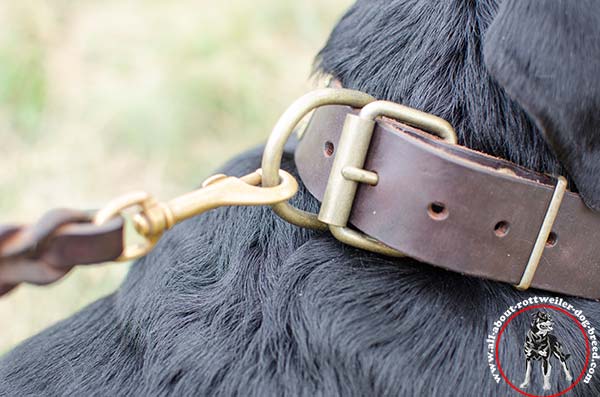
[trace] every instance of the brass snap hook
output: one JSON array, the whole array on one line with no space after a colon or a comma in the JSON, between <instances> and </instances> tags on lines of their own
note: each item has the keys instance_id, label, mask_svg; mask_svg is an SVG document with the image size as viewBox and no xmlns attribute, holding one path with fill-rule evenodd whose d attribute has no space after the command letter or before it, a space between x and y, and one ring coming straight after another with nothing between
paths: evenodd
<instances>
[{"instance_id":1,"label":"brass snap hook","mask_svg":"<svg viewBox=\"0 0 600 397\"><path fill-rule=\"evenodd\" d=\"M212 209L224 206L248 206L271 205L286 201L295 195L298 189L298 184L294 177L283 170L279 170L279 183L271 187L261 187L262 177L261 169L240 178L219 174L206 179L201 188L173 199L165 203L156 200L146 192L133 192L120 197L112 201L96 214L93 222L100 225L121 214L127 209L139 207L140 211L134 214L132 218L134 227L138 234L144 238L144 243L127 246L117 260L122 261L131 260L146 255L156 244L164 232L184 220Z\"/></svg>"}]
</instances>

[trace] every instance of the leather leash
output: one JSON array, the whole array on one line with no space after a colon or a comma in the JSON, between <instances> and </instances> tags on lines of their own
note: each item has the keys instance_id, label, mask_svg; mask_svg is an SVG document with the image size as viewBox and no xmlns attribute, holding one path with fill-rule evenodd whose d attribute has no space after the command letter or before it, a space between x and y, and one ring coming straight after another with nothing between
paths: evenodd
<instances>
[{"instance_id":1,"label":"leather leash","mask_svg":"<svg viewBox=\"0 0 600 397\"><path fill-rule=\"evenodd\" d=\"M600 246L596 242L600 236L600 215L588 209L578 195L567 191L565 179L536 173L506 161L457 145L455 132L448 123L432 115L389 102L378 101L366 94L352 90L327 88L310 93L297 100L281 117L268 140L263 157L262 171L240 178L218 175L207 180L202 188L166 203L159 203L146 193L138 192L118 198L93 216L73 211L51 213L35 225L26 227L0 227L0 295L21 282L47 283L59 278L75 265L113 260L128 260L148 253L164 232L178 222L213 208L226 205L271 205L280 217L298 226L331 231L332 235L347 244L386 255L406 256L459 273L510 283L523 290L531 287L592 299L600 299ZM310 122L300 132L301 138L295 153L296 164L303 183L322 204L319 214L307 213L293 207L287 202L297 191L297 182L280 168L285 143L302 119L314 109ZM146 240L143 245L126 246L123 235L123 212L133 207L140 208L133 218L134 229Z\"/></svg>"},{"instance_id":2,"label":"leather leash","mask_svg":"<svg viewBox=\"0 0 600 397\"><path fill-rule=\"evenodd\" d=\"M123 218L117 217L102 225L93 224L89 213L65 209L58 209L47 212L36 224L24 226L0 226L0 295L9 291L21 282L28 282L38 284L47 284L57 281L76 265L91 264L112 261L120 255L123 249Z\"/></svg>"}]
</instances>

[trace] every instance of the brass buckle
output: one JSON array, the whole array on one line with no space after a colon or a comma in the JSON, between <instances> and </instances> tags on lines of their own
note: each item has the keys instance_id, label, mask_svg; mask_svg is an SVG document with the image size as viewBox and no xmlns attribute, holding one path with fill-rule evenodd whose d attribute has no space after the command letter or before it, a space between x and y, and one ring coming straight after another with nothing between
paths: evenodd
<instances>
[{"instance_id":1,"label":"brass buckle","mask_svg":"<svg viewBox=\"0 0 600 397\"><path fill-rule=\"evenodd\" d=\"M278 121L266 145L262 161L263 177L263 186L272 186L278 182L277 173L281 164L284 145L298 123L311 111L318 107L326 105L346 105L362 109L358 115L348 114L337 148L326 190L319 214L307 213L292 206L287 202L282 202L273 206L275 212L286 221L299 226L322 230L329 229L334 237L349 245L366 250L390 256L404 256L404 254L374 239L347 226L357 189L358 183L377 184L379 177L375 172L363 169L367 153L378 116L385 116L422 129L435 134L453 144L457 143L456 133L448 122L436 116L421 111L388 101L377 101L371 96L355 90L326 88L308 93L291 105Z\"/></svg>"}]
</instances>

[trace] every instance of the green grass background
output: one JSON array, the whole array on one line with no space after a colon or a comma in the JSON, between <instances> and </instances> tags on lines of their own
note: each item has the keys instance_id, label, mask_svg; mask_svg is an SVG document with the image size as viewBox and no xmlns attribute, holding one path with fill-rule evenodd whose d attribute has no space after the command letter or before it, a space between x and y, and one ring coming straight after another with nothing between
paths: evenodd
<instances>
[{"instance_id":1,"label":"green grass background","mask_svg":"<svg viewBox=\"0 0 600 397\"><path fill-rule=\"evenodd\" d=\"M337 20L352 1L348 0L228 0L224 1L196 0L11 0L0 2L0 222L30 222L52 207L96 208L117 195L137 188L146 190L165 200L198 185L209 173L233 155L265 140L275 120L292 100L315 85L309 80L313 58ZM22 286L0 301L0 355L30 336L77 311L94 300L115 290L127 273L127 265L115 264L78 268L56 285L45 287Z\"/></svg>"}]
</instances>

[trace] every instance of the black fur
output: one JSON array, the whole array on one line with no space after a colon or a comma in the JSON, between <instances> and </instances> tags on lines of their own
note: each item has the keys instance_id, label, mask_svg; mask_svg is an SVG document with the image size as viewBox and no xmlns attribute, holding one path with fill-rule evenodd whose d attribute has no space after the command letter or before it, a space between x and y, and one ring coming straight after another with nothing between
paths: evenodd
<instances>
[{"instance_id":1,"label":"black fur","mask_svg":"<svg viewBox=\"0 0 600 397\"><path fill-rule=\"evenodd\" d=\"M557 156L570 174L587 204L595 210L600 210L600 102L600 3L594 0L561 1L551 0L539 1L505 0L498 14L486 35L485 54L486 63L492 73L515 99L528 111L554 149Z\"/></svg>"},{"instance_id":2,"label":"black fur","mask_svg":"<svg viewBox=\"0 0 600 397\"><path fill-rule=\"evenodd\" d=\"M488 371L485 342L493 321L511 305L541 291L519 292L510 286L449 273L410 259L385 258L342 245L327 234L306 231L281 221L267 208L223 208L189 220L170 231L151 254L136 263L119 291L22 344L0 362L0 395L323 395L490 396L515 394L505 384L497 385ZM392 0L384 1L359 1L341 20L319 58L320 69L338 76L344 84L443 116L457 128L462 143L541 171L560 173L562 168L525 112L488 74L482 54L482 38L498 11L495 0ZM260 151L253 151L231 161L223 171L240 176L260 166ZM507 372L523 374L524 366L518 342L513 352L502 359ZM583 310L594 323L600 314L600 303L568 297L569 302ZM574 388L572 396L600 395L600 381L593 379L591 384ZM316 210L317 202L303 188L293 202L301 208ZM557 318L556 336L564 342L574 337ZM525 335L530 324L517 322L515 335ZM285 156L284 168L295 171L290 153ZM582 357L581 347L571 347L572 360Z\"/></svg>"},{"instance_id":3,"label":"black fur","mask_svg":"<svg viewBox=\"0 0 600 397\"><path fill-rule=\"evenodd\" d=\"M483 36L496 15L497 7L495 0L474 1L470 0L359 0L342 19L335 29L326 47L321 51L318 63L321 69L338 77L345 86L367 92L378 98L394 101L432 113L449 121L457 131L460 144L504 158L526 167L552 173L563 173L560 166L542 137L521 107L507 96L503 90L488 73L483 58Z\"/></svg>"}]
</instances>

